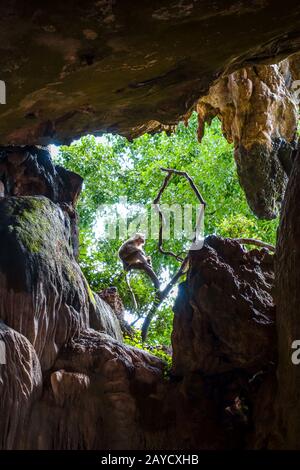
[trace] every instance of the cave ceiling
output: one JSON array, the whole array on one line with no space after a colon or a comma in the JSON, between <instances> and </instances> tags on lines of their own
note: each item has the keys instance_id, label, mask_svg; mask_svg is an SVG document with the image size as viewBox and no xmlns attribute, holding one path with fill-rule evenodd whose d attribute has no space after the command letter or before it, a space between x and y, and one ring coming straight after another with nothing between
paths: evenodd
<instances>
[{"instance_id":1,"label":"cave ceiling","mask_svg":"<svg viewBox=\"0 0 300 470\"><path fill-rule=\"evenodd\" d=\"M300 49L300 2L288 0L284 2L268 0L240 1L222 0L213 2L208 0L148 1L125 0L47 1L41 2L16 0L0 4L0 79L6 83L6 104L0 106L0 144L5 145L67 143L80 136L89 133L100 134L106 132L119 133L128 137L134 137L148 131L160 130L164 125L173 125L191 110L197 101L220 76L250 65L278 61Z\"/></svg>"}]
</instances>

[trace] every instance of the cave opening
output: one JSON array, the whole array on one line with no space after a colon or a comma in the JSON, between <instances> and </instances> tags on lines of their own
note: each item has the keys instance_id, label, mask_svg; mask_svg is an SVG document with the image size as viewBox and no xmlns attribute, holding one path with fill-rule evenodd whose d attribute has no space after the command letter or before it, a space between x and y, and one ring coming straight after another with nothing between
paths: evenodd
<instances>
[{"instance_id":1,"label":"cave opening","mask_svg":"<svg viewBox=\"0 0 300 470\"><path fill-rule=\"evenodd\" d=\"M125 308L124 318L131 329L124 332L126 342L161 355L162 349L168 353L162 355L171 365L171 337L173 326L173 307L178 291L177 284L157 311L151 323L146 345L140 338L140 329L150 307L153 303L154 290L148 277L139 272L133 272L130 277L130 288L122 274L122 268L118 255L118 247L137 231L146 234L146 253L151 256L152 264L161 284L162 289L166 286L179 263L176 259L162 255L158 249L158 223L151 206L164 177L160 171L161 167L187 171L201 191L207 203L203 236L213 235L235 239L258 239L275 246L278 216L272 220L260 219L252 212L238 178L234 156L234 146L225 139L220 120L216 117L204 128L203 137L199 143L199 116L195 111L186 123L180 122L176 128L151 135L146 133L132 141L118 135L104 134L100 137L87 136L75 141L69 146L49 146L54 163L79 174L83 179L83 186L77 205L79 217L79 263L92 290L104 298L108 288L116 288ZM187 233L187 224L191 227L195 225L196 207L195 196L183 181L177 178L165 194L163 200L165 216L168 212L168 231L165 226L163 236L165 249L179 253L189 249L192 235Z\"/></svg>"},{"instance_id":2,"label":"cave opening","mask_svg":"<svg viewBox=\"0 0 300 470\"><path fill-rule=\"evenodd\" d=\"M216 1L196 0L164 1L109 0L77 2L15 0L0 3L0 137L0 449L87 450L170 450L175 453L183 450L300 449L299 380L300 231L299 227L300 157L298 146L300 4L294 0ZM126 272L131 283L127 284L117 250L133 230L146 234L144 261L156 276L150 280L138 267ZM158 200L167 207L166 225L170 230L161 247L157 219L152 220L152 203ZM200 191L206 201L203 231L195 241L192 228L198 226L197 195ZM142 342L138 332L150 318L147 341ZM240 455L244 466L245 454L227 454L230 465ZM201 250L188 249L193 243L201 240ZM169 297L162 296L176 282L176 286ZM139 305L134 308L133 292ZM154 284L158 275L160 289ZM143 244L141 233L136 240Z\"/></svg>"}]
</instances>

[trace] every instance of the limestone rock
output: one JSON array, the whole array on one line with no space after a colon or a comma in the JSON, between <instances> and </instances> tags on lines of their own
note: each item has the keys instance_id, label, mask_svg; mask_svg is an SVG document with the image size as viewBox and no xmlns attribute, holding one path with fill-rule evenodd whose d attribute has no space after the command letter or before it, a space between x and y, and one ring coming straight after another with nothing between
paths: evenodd
<instances>
[{"instance_id":1,"label":"limestone rock","mask_svg":"<svg viewBox=\"0 0 300 470\"><path fill-rule=\"evenodd\" d=\"M204 131L204 123L217 116L222 120L223 132L228 141L234 143L238 175L242 186L245 191L248 202L251 208L258 217L270 219L277 216L282 202L287 181L287 176L290 172L292 164L291 154L296 145L296 136L298 117L298 107L297 96L293 87L295 80L300 78L299 68L300 56L297 54L292 57L274 65L260 65L244 68L226 77L219 79L216 84L211 87L208 95L200 100L197 106L199 121L199 138L202 138Z\"/></svg>"},{"instance_id":2,"label":"limestone rock","mask_svg":"<svg viewBox=\"0 0 300 470\"><path fill-rule=\"evenodd\" d=\"M53 163L48 149L35 146L25 146L21 147L0 147L0 179L4 186L4 196L44 195L56 203L75 205L81 190L83 181L81 176L62 167Z\"/></svg>"},{"instance_id":3,"label":"limestone rock","mask_svg":"<svg viewBox=\"0 0 300 470\"><path fill-rule=\"evenodd\" d=\"M6 105L0 105L0 141L2 145L64 143L86 133L114 132L133 137L148 130L152 132L175 123L191 109L200 97L207 94L208 87L223 73L229 73L253 63L267 62L275 58L279 60L299 50L300 8L296 1L256 0L252 1L220 0L216 3L205 0L171 0L144 2L136 0L89 0L72 4L56 0L37 4L23 0L2 2L0 8L0 62L1 78L6 84Z\"/></svg>"},{"instance_id":4,"label":"limestone rock","mask_svg":"<svg viewBox=\"0 0 300 470\"><path fill-rule=\"evenodd\" d=\"M52 449L86 449L103 450L176 449L224 449L241 447L245 430L229 429L224 420L225 400L224 394L225 387L223 382L214 383L201 376L198 372L192 373L187 371L181 380L167 380L163 378L163 363L157 358L141 350L123 345L104 334L91 330L86 330L63 350L53 367L50 382L45 382L43 395L32 409L25 448ZM35 429L39 429L38 436Z\"/></svg>"},{"instance_id":5,"label":"limestone rock","mask_svg":"<svg viewBox=\"0 0 300 470\"><path fill-rule=\"evenodd\" d=\"M114 340L110 336L91 330L86 330L64 350L53 367L54 371L51 376L51 387L46 387L42 398L34 407L29 428L27 448L54 449L144 449L147 426L142 413L155 413L156 400L159 404L159 385L162 381L163 365L159 359L142 351L128 347ZM157 430L153 430L153 434L159 434L160 421L157 421ZM39 428L39 437L35 430Z\"/></svg>"},{"instance_id":6,"label":"limestone rock","mask_svg":"<svg viewBox=\"0 0 300 470\"><path fill-rule=\"evenodd\" d=\"M26 337L34 347L40 360L43 369L48 369L54 362L60 349L83 328L89 326L89 308L90 300L86 282L74 257L70 239L70 225L62 210L48 199L44 197L23 196L0 199L0 290L1 294L0 307L0 317L6 324Z\"/></svg>"},{"instance_id":7,"label":"limestone rock","mask_svg":"<svg viewBox=\"0 0 300 470\"><path fill-rule=\"evenodd\" d=\"M93 294L93 300L90 305L90 311L89 315L90 323L91 328L101 332L107 333L109 335L113 338L122 342L123 338L119 320L114 312L110 306L97 294Z\"/></svg>"},{"instance_id":8,"label":"limestone rock","mask_svg":"<svg viewBox=\"0 0 300 470\"><path fill-rule=\"evenodd\" d=\"M273 257L265 249L246 252L236 241L211 236L206 238L204 247L200 250L192 253L191 266L186 282L181 284L175 306L174 328L172 334L173 356L173 370L176 375L185 375L188 371L193 372L198 371L206 375L220 374L238 369L254 374L276 360L275 312L272 291L274 276Z\"/></svg>"},{"instance_id":9,"label":"limestone rock","mask_svg":"<svg viewBox=\"0 0 300 470\"><path fill-rule=\"evenodd\" d=\"M67 404L74 404L76 407L76 402L80 399L80 395L84 393L85 390L89 388L90 380L88 376L84 374L78 373L67 372L64 370L59 370L52 373L50 378L52 390L55 400L58 405L63 406Z\"/></svg>"},{"instance_id":10,"label":"limestone rock","mask_svg":"<svg viewBox=\"0 0 300 470\"><path fill-rule=\"evenodd\" d=\"M299 438L300 432L300 389L299 385L300 375L300 366L292 362L292 354L300 347L293 348L293 341L300 341L299 313L300 291L299 287L300 277L299 271L300 267L300 227L299 223L300 171L300 155L298 151L286 192L286 196L283 207L278 234L278 243L276 259L276 287L275 296L277 308L278 354L278 369L277 373L278 383L278 388L276 404L276 422L272 424L273 437L270 447L277 449L287 449L300 450Z\"/></svg>"},{"instance_id":11,"label":"limestone rock","mask_svg":"<svg viewBox=\"0 0 300 470\"><path fill-rule=\"evenodd\" d=\"M0 449L5 450L13 449L20 446L27 432L27 420L33 403L39 399L42 391L42 375L39 361L33 347L25 337L7 326L2 322L0 322L1 359L0 370Z\"/></svg>"},{"instance_id":12,"label":"limestone rock","mask_svg":"<svg viewBox=\"0 0 300 470\"><path fill-rule=\"evenodd\" d=\"M119 321L123 334L129 336L133 336L133 329L125 319L125 310L124 305L116 287L112 286L102 290L98 293L99 297L105 301L111 308L117 317Z\"/></svg>"}]
</instances>

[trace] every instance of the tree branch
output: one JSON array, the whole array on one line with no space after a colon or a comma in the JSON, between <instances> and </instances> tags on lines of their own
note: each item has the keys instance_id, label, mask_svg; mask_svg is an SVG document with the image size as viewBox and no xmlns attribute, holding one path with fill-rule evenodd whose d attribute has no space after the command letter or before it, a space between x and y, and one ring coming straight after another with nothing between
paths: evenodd
<instances>
[{"instance_id":1,"label":"tree branch","mask_svg":"<svg viewBox=\"0 0 300 470\"><path fill-rule=\"evenodd\" d=\"M142 331L141 333L142 341L146 340L149 327L152 320L158 308L168 295L177 282L180 278L186 271L188 266L189 256L186 256L177 272L170 281L167 285L163 291L157 292L152 306L142 325Z\"/></svg>"},{"instance_id":2,"label":"tree branch","mask_svg":"<svg viewBox=\"0 0 300 470\"><path fill-rule=\"evenodd\" d=\"M235 238L231 240L233 240L236 241L241 244L246 244L255 245L261 247L267 248L268 250L276 252L275 251L275 246L272 245L262 241L250 238Z\"/></svg>"},{"instance_id":3,"label":"tree branch","mask_svg":"<svg viewBox=\"0 0 300 470\"><path fill-rule=\"evenodd\" d=\"M196 186L193 180L187 172L174 169L165 168L161 167L161 170L165 172L168 172L169 175L176 174L182 176L184 176L188 181L192 189L196 195L199 201L205 206L206 206L206 203L200 192Z\"/></svg>"},{"instance_id":4,"label":"tree branch","mask_svg":"<svg viewBox=\"0 0 300 470\"><path fill-rule=\"evenodd\" d=\"M153 202L154 203L159 214L159 236L158 245L159 251L165 255L168 255L173 257L181 263L180 267L163 291L157 289L155 298L152 306L146 317L142 326L142 341L146 340L147 335L150 324L153 317L158 308L170 292L181 276L185 273L188 266L189 259L189 255L183 258L173 253L173 252L164 250L162 245L163 241L163 228L164 220L162 211L160 210L159 203L162 195L169 183L171 178L174 174L185 177L189 183L196 196L205 209L206 203L200 192L192 179L187 172L166 168L161 168L161 171L168 172L157 195ZM200 221L198 219L196 227L195 236L193 240L193 244L196 240Z\"/></svg>"},{"instance_id":5,"label":"tree branch","mask_svg":"<svg viewBox=\"0 0 300 470\"><path fill-rule=\"evenodd\" d=\"M164 218L162 213L159 207L159 203L162 195L164 191L168 185L173 175L177 175L182 176L186 178L199 201L203 204L205 209L206 203L200 192L196 186L193 180L187 172L174 169L160 167L161 171L168 172L157 195L153 202L159 214L159 235L158 248L161 253L165 255L174 257L178 261L183 262L185 259L177 255L171 251L167 251L162 247L163 241L163 232Z\"/></svg>"}]
</instances>

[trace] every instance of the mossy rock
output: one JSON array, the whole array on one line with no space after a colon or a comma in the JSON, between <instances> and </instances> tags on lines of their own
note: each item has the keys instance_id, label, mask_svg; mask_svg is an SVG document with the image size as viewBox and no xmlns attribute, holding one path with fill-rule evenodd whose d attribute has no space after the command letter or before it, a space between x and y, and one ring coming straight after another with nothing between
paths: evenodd
<instances>
[{"instance_id":1,"label":"mossy rock","mask_svg":"<svg viewBox=\"0 0 300 470\"><path fill-rule=\"evenodd\" d=\"M89 314L90 300L85 279L74 256L71 241L70 221L61 209L47 198L42 196L38 197L25 196L7 198L0 200L0 274L0 287L2 299L0 310L0 318L7 324L27 337L34 346L41 361L43 369L51 366L59 351L74 335L78 335L82 329L89 327Z\"/></svg>"}]
</instances>

